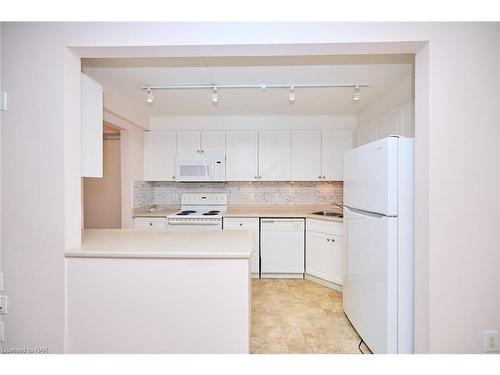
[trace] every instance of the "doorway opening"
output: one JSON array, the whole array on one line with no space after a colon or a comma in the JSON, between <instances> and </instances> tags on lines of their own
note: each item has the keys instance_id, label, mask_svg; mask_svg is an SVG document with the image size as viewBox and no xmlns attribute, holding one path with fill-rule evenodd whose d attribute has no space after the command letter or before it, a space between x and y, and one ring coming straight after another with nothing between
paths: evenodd
<instances>
[{"instance_id":1,"label":"doorway opening","mask_svg":"<svg viewBox=\"0 0 500 375\"><path fill-rule=\"evenodd\" d=\"M103 178L87 177L83 178L83 195L84 229L122 229L121 202L121 130L105 122L103 126Z\"/></svg>"}]
</instances>

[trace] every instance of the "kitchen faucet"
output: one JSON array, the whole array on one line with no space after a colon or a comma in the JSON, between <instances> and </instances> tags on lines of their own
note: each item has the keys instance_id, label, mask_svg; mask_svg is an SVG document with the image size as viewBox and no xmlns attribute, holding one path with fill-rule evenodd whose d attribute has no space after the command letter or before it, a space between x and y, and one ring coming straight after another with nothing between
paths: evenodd
<instances>
[{"instance_id":1,"label":"kitchen faucet","mask_svg":"<svg viewBox=\"0 0 500 375\"><path fill-rule=\"evenodd\" d=\"M342 211L345 206L343 204L339 204L335 202L332 202L332 204L338 207L339 207Z\"/></svg>"}]
</instances>

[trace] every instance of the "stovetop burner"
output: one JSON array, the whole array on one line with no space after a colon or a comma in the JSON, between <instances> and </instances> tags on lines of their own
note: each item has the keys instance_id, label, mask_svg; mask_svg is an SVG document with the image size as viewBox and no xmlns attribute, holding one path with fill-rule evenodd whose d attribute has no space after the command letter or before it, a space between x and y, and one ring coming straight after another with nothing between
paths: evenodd
<instances>
[{"instance_id":1,"label":"stovetop burner","mask_svg":"<svg viewBox=\"0 0 500 375\"><path fill-rule=\"evenodd\" d=\"M203 215L208 216L218 215L221 212L217 210L212 210L210 211L209 211L205 213L203 213Z\"/></svg>"},{"instance_id":2,"label":"stovetop burner","mask_svg":"<svg viewBox=\"0 0 500 375\"><path fill-rule=\"evenodd\" d=\"M192 210L186 210L182 211L176 214L178 215L185 216L183 215L188 215L194 213L196 213L196 211Z\"/></svg>"}]
</instances>

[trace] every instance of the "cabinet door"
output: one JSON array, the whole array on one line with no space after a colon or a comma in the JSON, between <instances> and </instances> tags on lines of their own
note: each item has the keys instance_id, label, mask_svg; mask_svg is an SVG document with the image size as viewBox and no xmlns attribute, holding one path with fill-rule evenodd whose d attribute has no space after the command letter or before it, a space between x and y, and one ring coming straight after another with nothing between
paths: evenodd
<instances>
[{"instance_id":1,"label":"cabinet door","mask_svg":"<svg viewBox=\"0 0 500 375\"><path fill-rule=\"evenodd\" d=\"M334 181L343 181L343 175L344 153L352 148L352 130L326 130L322 132L322 174L325 180Z\"/></svg>"},{"instance_id":2,"label":"cabinet door","mask_svg":"<svg viewBox=\"0 0 500 375\"><path fill-rule=\"evenodd\" d=\"M149 132L145 132L144 137L144 181L175 181L176 139L176 131L151 131Z\"/></svg>"},{"instance_id":3,"label":"cabinet door","mask_svg":"<svg viewBox=\"0 0 500 375\"><path fill-rule=\"evenodd\" d=\"M291 130L291 181L311 181L320 180L322 176L321 171L321 130L301 131Z\"/></svg>"},{"instance_id":4,"label":"cabinet door","mask_svg":"<svg viewBox=\"0 0 500 375\"><path fill-rule=\"evenodd\" d=\"M331 235L325 234L323 233L307 231L306 252L306 273L319 278L330 281L330 272L331 268L330 266L333 261L331 239Z\"/></svg>"},{"instance_id":5,"label":"cabinet door","mask_svg":"<svg viewBox=\"0 0 500 375\"><path fill-rule=\"evenodd\" d=\"M166 230L166 219L164 218L134 218L134 229L145 230Z\"/></svg>"},{"instance_id":6,"label":"cabinet door","mask_svg":"<svg viewBox=\"0 0 500 375\"><path fill-rule=\"evenodd\" d=\"M344 237L335 235L336 236L332 236L331 248L332 256L333 260L331 264L331 271L328 280L340 285L343 285L343 281L345 273L345 246Z\"/></svg>"},{"instance_id":7,"label":"cabinet door","mask_svg":"<svg viewBox=\"0 0 500 375\"><path fill-rule=\"evenodd\" d=\"M380 117L377 122L377 139L385 138L391 135L401 135L401 127L400 122L401 118L400 113L400 108L396 108L387 112Z\"/></svg>"},{"instance_id":8,"label":"cabinet door","mask_svg":"<svg viewBox=\"0 0 500 375\"><path fill-rule=\"evenodd\" d=\"M201 146L202 144L201 151L203 153L217 153L215 154L225 155L226 150L225 141L225 131L223 130L221 131L203 131L201 134Z\"/></svg>"},{"instance_id":9,"label":"cabinet door","mask_svg":"<svg viewBox=\"0 0 500 375\"><path fill-rule=\"evenodd\" d=\"M413 100L411 100L400 106L400 127L401 125L400 133L402 136L409 137L414 137L414 119L413 110L414 104Z\"/></svg>"},{"instance_id":10,"label":"cabinet door","mask_svg":"<svg viewBox=\"0 0 500 375\"><path fill-rule=\"evenodd\" d=\"M260 269L259 234L259 218L223 218L223 226L224 230L249 230L253 231L254 239L253 245L253 249L250 261L250 268L254 278L258 276Z\"/></svg>"},{"instance_id":11,"label":"cabinet door","mask_svg":"<svg viewBox=\"0 0 500 375\"><path fill-rule=\"evenodd\" d=\"M81 177L103 177L103 90L101 85L86 75L82 74L81 77Z\"/></svg>"},{"instance_id":12,"label":"cabinet door","mask_svg":"<svg viewBox=\"0 0 500 375\"><path fill-rule=\"evenodd\" d=\"M259 180L272 181L288 181L291 179L290 160L290 130L266 130L264 131L259 131Z\"/></svg>"},{"instance_id":13,"label":"cabinet door","mask_svg":"<svg viewBox=\"0 0 500 375\"><path fill-rule=\"evenodd\" d=\"M226 181L256 181L258 174L258 135L257 131L238 131L228 130L226 133Z\"/></svg>"},{"instance_id":14,"label":"cabinet door","mask_svg":"<svg viewBox=\"0 0 500 375\"><path fill-rule=\"evenodd\" d=\"M177 153L181 158L188 159L195 159L200 155L201 151L201 138L200 131L177 131Z\"/></svg>"}]
</instances>

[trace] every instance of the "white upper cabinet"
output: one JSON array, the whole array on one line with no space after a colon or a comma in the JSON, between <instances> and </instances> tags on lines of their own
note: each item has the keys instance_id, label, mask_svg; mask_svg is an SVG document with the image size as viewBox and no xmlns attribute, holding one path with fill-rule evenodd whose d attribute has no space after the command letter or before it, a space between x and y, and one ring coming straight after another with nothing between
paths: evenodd
<instances>
[{"instance_id":1,"label":"white upper cabinet","mask_svg":"<svg viewBox=\"0 0 500 375\"><path fill-rule=\"evenodd\" d=\"M352 130L215 130L157 131L145 132L145 180L158 181L170 181L174 180L176 159L196 159L213 154L226 157L226 181L343 181L343 167L344 153L352 148Z\"/></svg>"},{"instance_id":2,"label":"white upper cabinet","mask_svg":"<svg viewBox=\"0 0 500 375\"><path fill-rule=\"evenodd\" d=\"M352 148L352 130L322 130L322 174L323 180L334 181L343 181L343 173L344 153Z\"/></svg>"},{"instance_id":3,"label":"white upper cabinet","mask_svg":"<svg viewBox=\"0 0 500 375\"><path fill-rule=\"evenodd\" d=\"M254 181L258 179L258 132L253 130L226 130L226 181Z\"/></svg>"},{"instance_id":4,"label":"white upper cabinet","mask_svg":"<svg viewBox=\"0 0 500 375\"><path fill-rule=\"evenodd\" d=\"M225 154L225 131L210 130L206 131L177 131L177 153L183 158L195 158L206 153L212 153Z\"/></svg>"},{"instance_id":5,"label":"white upper cabinet","mask_svg":"<svg viewBox=\"0 0 500 375\"><path fill-rule=\"evenodd\" d=\"M226 151L225 138L225 130L218 131L217 129L212 131L201 131L201 149L202 153L214 153L224 155Z\"/></svg>"},{"instance_id":6,"label":"white upper cabinet","mask_svg":"<svg viewBox=\"0 0 500 375\"><path fill-rule=\"evenodd\" d=\"M201 131L177 131L177 154L183 158L196 158L201 152Z\"/></svg>"},{"instance_id":7,"label":"white upper cabinet","mask_svg":"<svg viewBox=\"0 0 500 375\"><path fill-rule=\"evenodd\" d=\"M357 139L357 147L373 141L385 138L391 135L398 135L406 137L414 137L414 101L412 99L382 114L370 121L361 125L356 129Z\"/></svg>"},{"instance_id":8,"label":"white upper cabinet","mask_svg":"<svg viewBox=\"0 0 500 375\"><path fill-rule=\"evenodd\" d=\"M81 177L103 177L103 89L101 85L83 73L81 76Z\"/></svg>"},{"instance_id":9,"label":"white upper cabinet","mask_svg":"<svg viewBox=\"0 0 500 375\"><path fill-rule=\"evenodd\" d=\"M413 100L411 100L400 106L400 135L407 137L415 137L414 130L414 118L413 111L414 105Z\"/></svg>"},{"instance_id":10,"label":"white upper cabinet","mask_svg":"<svg viewBox=\"0 0 500 375\"><path fill-rule=\"evenodd\" d=\"M290 153L290 130L264 130L259 132L259 179L266 181L289 181L291 178Z\"/></svg>"},{"instance_id":11,"label":"white upper cabinet","mask_svg":"<svg viewBox=\"0 0 500 375\"><path fill-rule=\"evenodd\" d=\"M144 181L175 181L176 139L176 131L151 131L149 132L145 132L144 139Z\"/></svg>"},{"instance_id":12,"label":"white upper cabinet","mask_svg":"<svg viewBox=\"0 0 500 375\"><path fill-rule=\"evenodd\" d=\"M321 163L322 156L321 149L321 130L293 130L291 133L291 181L308 181L321 180L322 176Z\"/></svg>"},{"instance_id":13,"label":"white upper cabinet","mask_svg":"<svg viewBox=\"0 0 500 375\"><path fill-rule=\"evenodd\" d=\"M387 112L383 115L380 118L377 122L377 139L381 139L393 135L401 135L401 123L400 125L401 116L399 108L397 108Z\"/></svg>"}]
</instances>

